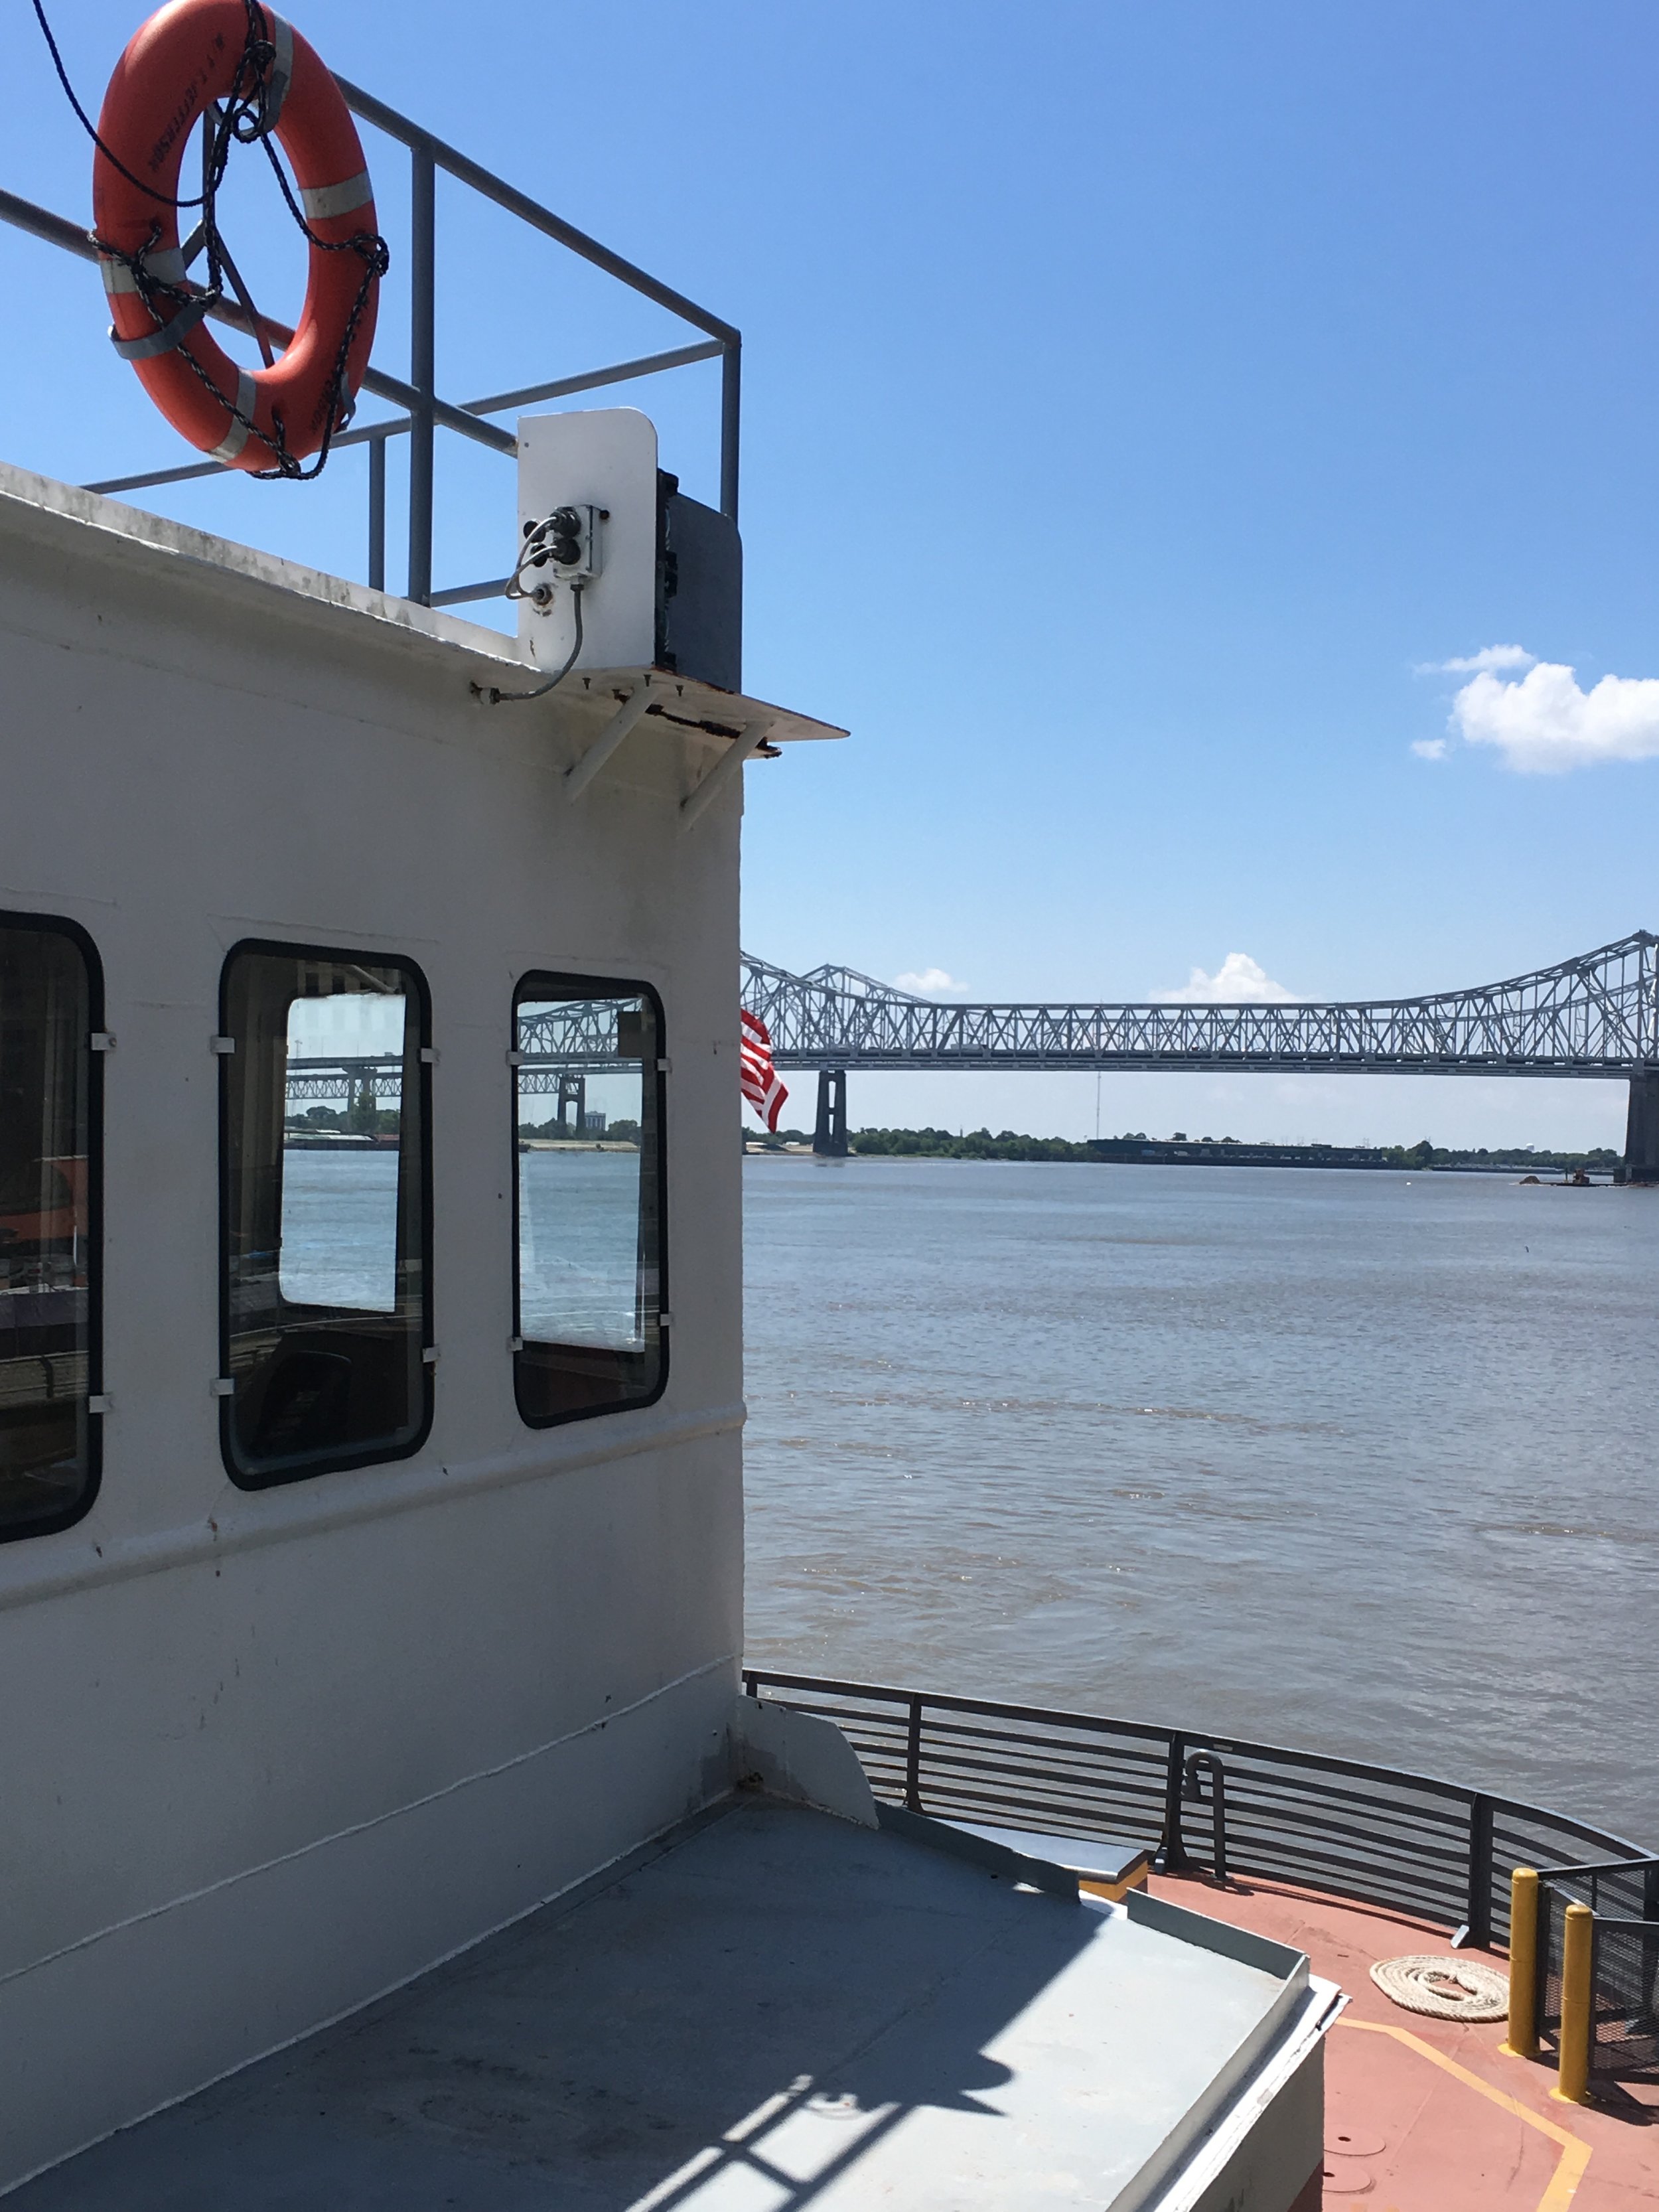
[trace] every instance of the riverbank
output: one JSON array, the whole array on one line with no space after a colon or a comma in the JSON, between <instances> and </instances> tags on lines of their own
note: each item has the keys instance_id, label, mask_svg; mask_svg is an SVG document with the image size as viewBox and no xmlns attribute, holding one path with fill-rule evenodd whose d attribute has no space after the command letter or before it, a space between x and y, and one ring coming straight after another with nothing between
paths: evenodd
<instances>
[{"instance_id":1,"label":"riverbank","mask_svg":"<svg viewBox=\"0 0 1659 2212\"><path fill-rule=\"evenodd\" d=\"M1149 1137L1143 1133L1084 1140L1036 1137L1006 1130L994 1135L987 1129L964 1133L927 1127L921 1129L865 1129L848 1133L848 1151L857 1157L1009 1161L1063 1161L1081 1164L1181 1164L1492 1174L1613 1176L1621 1156L1607 1147L1571 1152L1524 1148L1460 1150L1437 1147L1426 1138L1412 1146L1346 1146L1325 1144L1246 1143L1232 1138ZM809 1133L785 1129L774 1135L750 1129L744 1132L748 1152L799 1152L812 1149Z\"/></svg>"}]
</instances>

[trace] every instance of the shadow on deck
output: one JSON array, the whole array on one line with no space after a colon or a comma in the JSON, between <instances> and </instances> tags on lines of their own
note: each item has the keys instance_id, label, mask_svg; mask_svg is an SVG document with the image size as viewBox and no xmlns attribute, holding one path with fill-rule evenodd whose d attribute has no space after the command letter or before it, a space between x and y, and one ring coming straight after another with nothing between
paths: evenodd
<instances>
[{"instance_id":1,"label":"shadow on deck","mask_svg":"<svg viewBox=\"0 0 1659 2212\"><path fill-rule=\"evenodd\" d=\"M738 1798L672 1839L337 2025L83 2153L16 2192L17 2212L528 2212L528 2207L745 2209L881 2202L919 2205L1111 2203L1279 1996L1273 1976L1092 1907L1031 1893L914 1844L764 1799Z\"/></svg>"}]
</instances>

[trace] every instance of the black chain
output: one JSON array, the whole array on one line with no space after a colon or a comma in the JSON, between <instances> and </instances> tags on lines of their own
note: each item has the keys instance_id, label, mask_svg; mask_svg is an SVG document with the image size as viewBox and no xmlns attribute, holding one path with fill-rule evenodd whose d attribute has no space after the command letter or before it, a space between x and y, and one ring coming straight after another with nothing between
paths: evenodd
<instances>
[{"instance_id":1,"label":"black chain","mask_svg":"<svg viewBox=\"0 0 1659 2212\"><path fill-rule=\"evenodd\" d=\"M222 108L210 102L202 127L211 131L201 195L190 199L160 192L129 171L101 138L73 90L40 0L32 2L64 91L89 137L122 177L166 207L202 209L201 229L208 262L206 287L167 282L150 270L147 259L161 235L159 216L144 246L133 255L91 234L97 252L125 265L158 330L187 307L205 305L202 312L212 312L224 299L224 250L215 209L233 144L262 143L289 211L310 246L326 252L355 252L363 260L362 274L331 374L321 446L309 468L288 453L282 416L273 410L273 431L263 432L182 344L176 349L200 383L273 458L271 468L247 471L258 480L308 481L319 475L328 459L333 435L349 422L354 407L346 377L350 350L374 286L390 267L390 250L383 236L365 229L340 242L319 239L307 221L272 144L267 108L270 70L276 53L258 0L244 0L246 25L244 47ZM246 307L258 334L259 319L250 299Z\"/></svg>"}]
</instances>

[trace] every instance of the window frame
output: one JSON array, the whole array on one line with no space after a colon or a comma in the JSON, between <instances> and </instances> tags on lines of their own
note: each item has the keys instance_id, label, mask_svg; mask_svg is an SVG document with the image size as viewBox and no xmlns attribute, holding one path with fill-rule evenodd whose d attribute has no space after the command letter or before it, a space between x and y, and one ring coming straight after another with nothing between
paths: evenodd
<instances>
[{"instance_id":1,"label":"window frame","mask_svg":"<svg viewBox=\"0 0 1659 2212\"><path fill-rule=\"evenodd\" d=\"M643 1409L659 1402L666 1390L670 1374L672 1328L661 1322L662 1315L671 1315L667 1153L667 1026L662 997L653 984L635 976L611 976L535 967L521 975L514 986L509 1004L508 1084L512 1174L511 1241L513 1377L515 1409L525 1426L538 1431ZM617 1401L548 1413L528 1413L524 1401L520 1361L526 1342L521 1328L521 1275L520 1110L519 1013L521 1005L539 996L550 999L639 997L653 1009L656 1042L655 1067L641 1069L642 1079L652 1083L656 1125L655 1197L658 1227L658 1367L650 1390Z\"/></svg>"},{"instance_id":2,"label":"window frame","mask_svg":"<svg viewBox=\"0 0 1659 2212\"><path fill-rule=\"evenodd\" d=\"M90 1037L106 1031L104 969L96 944L83 925L66 916L6 909L0 911L0 929L60 936L74 945L83 961L87 983L88 1026L82 1048L87 1058L87 1272L88 1401L104 1395L104 1296L105 1050L93 1050ZM86 1480L74 1504L24 1526L0 1526L0 1544L58 1534L76 1524L89 1513L100 1491L104 1466L103 1415L89 1409L87 1417Z\"/></svg>"},{"instance_id":3,"label":"window frame","mask_svg":"<svg viewBox=\"0 0 1659 2212\"><path fill-rule=\"evenodd\" d=\"M222 961L217 1000L219 1034L227 1036L231 971L240 958L255 955L349 966L395 966L409 977L418 1023L416 1052L421 1127L417 1173L421 1220L422 1295L419 1344L422 1384L420 1418L410 1437L401 1444L347 1449L302 1466L252 1473L237 1461L234 1438L234 1395L220 1398L218 1429L222 1461L229 1480L240 1491L259 1492L366 1466L393 1463L414 1456L427 1444L435 1414L434 1361L426 1356L434 1346L431 992L424 970L413 958L400 952L249 937L232 944ZM231 1054L220 1054L217 1081L218 1189L217 1260L219 1340L217 1376L231 1375L231 1238L232 1219L230 1099Z\"/></svg>"}]
</instances>

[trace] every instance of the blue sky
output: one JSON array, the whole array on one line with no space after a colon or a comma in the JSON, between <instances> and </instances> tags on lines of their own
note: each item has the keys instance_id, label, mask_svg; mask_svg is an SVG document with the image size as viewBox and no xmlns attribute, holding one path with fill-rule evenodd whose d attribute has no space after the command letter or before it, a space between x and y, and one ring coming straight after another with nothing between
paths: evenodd
<instances>
[{"instance_id":1,"label":"blue sky","mask_svg":"<svg viewBox=\"0 0 1659 2212\"><path fill-rule=\"evenodd\" d=\"M1659 921L1652 861L1659 806L1655 465L1656 18L1638 6L1328 5L631 4L544 11L322 0L295 16L329 60L744 327L749 686L852 727L854 739L750 770L744 941L787 966L837 960L884 977L942 971L977 997L1139 997L1180 988L1239 953L1295 997L1388 996L1513 974ZM1116 1078L1103 1085L1103 1127L1446 1141L1618 1141L1624 1095L1617 1085ZM441 380L458 397L676 342L675 325L444 201ZM6 233L12 297L48 339L10 349L8 457L72 479L171 459L172 436L104 344L95 280ZM189 520L362 574L362 461L346 457L313 494L233 483L154 497ZM853 1117L1091 1131L1093 1079L855 1079ZM84 214L88 161L24 8L14 0L8 185ZM443 479L441 580L497 572L512 512L509 471L460 459ZM714 493L714 373L636 386L690 490ZM94 101L137 9L57 0L66 58ZM268 203L251 194L232 209L273 313L292 312L301 259ZM404 220L397 155L368 138L394 250ZM377 358L401 366L404 299L393 272ZM1419 672L1501 645L1530 654L1487 671Z\"/></svg>"}]
</instances>

